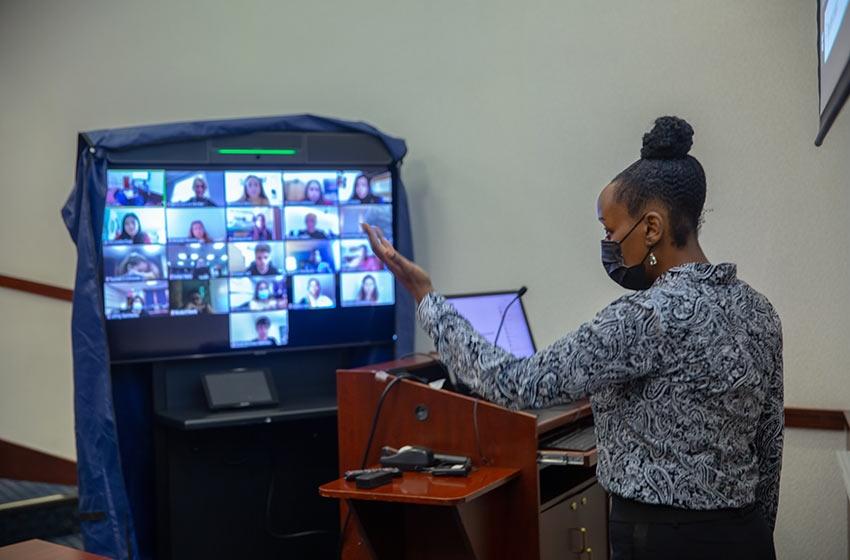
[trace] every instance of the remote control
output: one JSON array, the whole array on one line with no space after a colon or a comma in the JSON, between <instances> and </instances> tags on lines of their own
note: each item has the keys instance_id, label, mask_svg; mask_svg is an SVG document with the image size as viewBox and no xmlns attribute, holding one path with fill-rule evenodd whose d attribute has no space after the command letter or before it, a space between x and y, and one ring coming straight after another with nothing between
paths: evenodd
<instances>
[{"instance_id":1,"label":"remote control","mask_svg":"<svg viewBox=\"0 0 850 560\"><path fill-rule=\"evenodd\" d=\"M355 479L356 487L362 489L371 489L391 483L394 476L391 472L370 472L368 473L360 474Z\"/></svg>"},{"instance_id":2,"label":"remote control","mask_svg":"<svg viewBox=\"0 0 850 560\"><path fill-rule=\"evenodd\" d=\"M345 481L351 481L361 474L378 473L387 473L394 477L402 476L402 472L397 467L383 467L379 468L374 468L360 469L345 471L344 475Z\"/></svg>"}]
</instances>

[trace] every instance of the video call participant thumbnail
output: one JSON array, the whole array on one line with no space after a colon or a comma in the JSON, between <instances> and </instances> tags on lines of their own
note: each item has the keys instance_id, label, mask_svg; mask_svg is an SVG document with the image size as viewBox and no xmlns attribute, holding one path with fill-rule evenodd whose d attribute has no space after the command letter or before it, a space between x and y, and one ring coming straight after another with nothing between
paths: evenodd
<instances>
[{"instance_id":1,"label":"video call participant thumbnail","mask_svg":"<svg viewBox=\"0 0 850 560\"><path fill-rule=\"evenodd\" d=\"M395 289L392 274L387 271L380 272L354 273L342 273L340 279L341 287L342 307L380 305L390 305L394 303Z\"/></svg>"},{"instance_id":2,"label":"video call participant thumbnail","mask_svg":"<svg viewBox=\"0 0 850 560\"><path fill-rule=\"evenodd\" d=\"M168 208L166 212L166 218L169 243L182 243L189 242L210 243L226 240L227 234L224 209L208 208Z\"/></svg>"},{"instance_id":3,"label":"video call participant thumbnail","mask_svg":"<svg viewBox=\"0 0 850 560\"><path fill-rule=\"evenodd\" d=\"M340 207L340 226L342 237L365 237L360 224L366 223L381 229L388 238L392 236L392 205L388 204L383 204L379 205L349 206Z\"/></svg>"},{"instance_id":4,"label":"video call participant thumbnail","mask_svg":"<svg viewBox=\"0 0 850 560\"><path fill-rule=\"evenodd\" d=\"M354 183L353 191L348 201L349 204L374 204L388 202L385 198L373 192L373 183L371 178L364 174L360 174L355 178Z\"/></svg>"},{"instance_id":5,"label":"video call participant thumbnail","mask_svg":"<svg viewBox=\"0 0 850 560\"><path fill-rule=\"evenodd\" d=\"M372 271L384 270L385 266L377 257L373 252L366 239L344 239L341 243L341 270L349 272Z\"/></svg>"},{"instance_id":6,"label":"video call participant thumbnail","mask_svg":"<svg viewBox=\"0 0 850 560\"><path fill-rule=\"evenodd\" d=\"M107 189L106 202L107 206L163 206L163 196L164 172L153 170L107 170Z\"/></svg>"},{"instance_id":7,"label":"video call participant thumbnail","mask_svg":"<svg viewBox=\"0 0 850 560\"><path fill-rule=\"evenodd\" d=\"M161 208L136 208L132 209L112 208L105 208L103 238L104 244L135 244L139 245L164 244L166 240L165 229L165 211Z\"/></svg>"},{"instance_id":8,"label":"video call participant thumbnail","mask_svg":"<svg viewBox=\"0 0 850 560\"><path fill-rule=\"evenodd\" d=\"M332 274L299 274L291 277L292 287L292 296L291 309L308 309L331 308L336 307L336 277Z\"/></svg>"},{"instance_id":9,"label":"video call participant thumbnail","mask_svg":"<svg viewBox=\"0 0 850 560\"><path fill-rule=\"evenodd\" d=\"M289 239L331 239L339 237L339 215L336 207L323 208L315 207L295 207L289 206L284 209L284 217Z\"/></svg>"},{"instance_id":10,"label":"video call participant thumbnail","mask_svg":"<svg viewBox=\"0 0 850 560\"><path fill-rule=\"evenodd\" d=\"M228 206L281 206L283 202L283 193L281 172L256 171L244 172L226 171L224 174L226 198Z\"/></svg>"},{"instance_id":11,"label":"video call participant thumbnail","mask_svg":"<svg viewBox=\"0 0 850 560\"><path fill-rule=\"evenodd\" d=\"M166 315L169 309L168 282L159 280L152 280L141 282L117 282L104 284L104 296L105 314L107 319L131 319L161 315Z\"/></svg>"},{"instance_id":12,"label":"video call participant thumbnail","mask_svg":"<svg viewBox=\"0 0 850 560\"><path fill-rule=\"evenodd\" d=\"M289 327L288 322L288 313L285 309L278 311L266 311L247 313L234 313L230 315L230 348L238 348L272 346L282 346L288 344Z\"/></svg>"},{"instance_id":13,"label":"video call participant thumbnail","mask_svg":"<svg viewBox=\"0 0 850 560\"><path fill-rule=\"evenodd\" d=\"M171 316L184 315L209 314L216 313L220 314L229 312L228 299L228 287L226 278L206 281L190 280L183 280L171 281L169 287L170 311Z\"/></svg>"},{"instance_id":14,"label":"video call participant thumbnail","mask_svg":"<svg viewBox=\"0 0 850 560\"><path fill-rule=\"evenodd\" d=\"M225 205L223 172L187 171L166 171L165 182L168 206L175 207L221 207Z\"/></svg>"},{"instance_id":15,"label":"video call participant thumbnail","mask_svg":"<svg viewBox=\"0 0 850 560\"><path fill-rule=\"evenodd\" d=\"M104 274L106 282L125 281L157 280L165 278L166 271L165 246L161 245L112 245L103 247L103 262Z\"/></svg>"},{"instance_id":16,"label":"video call participant thumbnail","mask_svg":"<svg viewBox=\"0 0 850 560\"><path fill-rule=\"evenodd\" d=\"M230 311L253 311L286 309L289 303L285 276L266 276L264 277L253 277L231 278L229 283L230 299Z\"/></svg>"},{"instance_id":17,"label":"video call participant thumbnail","mask_svg":"<svg viewBox=\"0 0 850 560\"><path fill-rule=\"evenodd\" d=\"M268 241L280 239L280 208L269 208L253 207L251 208L227 208L227 231L228 239L232 241Z\"/></svg>"},{"instance_id":18,"label":"video call participant thumbnail","mask_svg":"<svg viewBox=\"0 0 850 560\"><path fill-rule=\"evenodd\" d=\"M218 242L210 244L201 243L169 244L167 248L169 278L173 280L178 279L207 279L228 276L228 257L226 244L222 242Z\"/></svg>"},{"instance_id":19,"label":"video call participant thumbnail","mask_svg":"<svg viewBox=\"0 0 850 560\"><path fill-rule=\"evenodd\" d=\"M283 171L284 189L286 204L312 206L329 206L336 205L338 201L338 193L340 182L344 182L344 177L341 173L333 172L299 171L295 172Z\"/></svg>"},{"instance_id":20,"label":"video call participant thumbnail","mask_svg":"<svg viewBox=\"0 0 850 560\"><path fill-rule=\"evenodd\" d=\"M312 240L308 241L286 241L286 266L287 272L320 273L333 273L338 270L339 262L339 242L333 241Z\"/></svg>"},{"instance_id":21,"label":"video call participant thumbnail","mask_svg":"<svg viewBox=\"0 0 850 560\"><path fill-rule=\"evenodd\" d=\"M284 244L280 242L247 242L245 243L229 243L228 248L228 257L231 276L252 276L275 275L281 274L284 268Z\"/></svg>"}]
</instances>

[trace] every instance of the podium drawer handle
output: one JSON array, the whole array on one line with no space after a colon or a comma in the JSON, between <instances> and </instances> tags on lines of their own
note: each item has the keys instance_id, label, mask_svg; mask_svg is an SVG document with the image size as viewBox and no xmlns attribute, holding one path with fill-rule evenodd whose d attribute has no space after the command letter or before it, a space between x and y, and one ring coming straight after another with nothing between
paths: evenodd
<instances>
[{"instance_id":1,"label":"podium drawer handle","mask_svg":"<svg viewBox=\"0 0 850 560\"><path fill-rule=\"evenodd\" d=\"M578 549L573 551L577 554L582 554L589 551L589 547L587 545L587 530L584 526L579 528L572 528L569 530L579 532L581 539Z\"/></svg>"}]
</instances>

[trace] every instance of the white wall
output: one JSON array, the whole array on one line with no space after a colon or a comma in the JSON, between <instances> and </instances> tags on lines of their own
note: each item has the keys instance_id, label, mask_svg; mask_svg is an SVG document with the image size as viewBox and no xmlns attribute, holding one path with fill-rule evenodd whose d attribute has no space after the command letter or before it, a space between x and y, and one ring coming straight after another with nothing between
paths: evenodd
<instances>
[{"instance_id":1,"label":"white wall","mask_svg":"<svg viewBox=\"0 0 850 560\"><path fill-rule=\"evenodd\" d=\"M697 131L693 152L706 167L709 183L708 212L702 238L710 259L738 262L740 275L772 299L785 324L787 404L847 409L850 316L848 243L850 230L850 109L844 110L822 148L812 146L818 122L815 4L800 0L653 0L648 2L508 1L204 2L194 0L135 2L122 1L34 2L0 2L0 165L4 193L0 214L0 272L71 286L75 254L57 214L72 182L76 131L166 121L308 112L365 120L407 139L410 152L403 171L411 196L418 261L431 271L438 289L450 292L529 286L526 304L541 346L580 324L620 292L605 277L598 260L599 227L593 210L598 189L638 156L641 137L656 116L673 113L689 119ZM71 457L67 311L55 308L9 315L4 302L4 317L14 317L16 335L0 338L2 356L22 356L20 337L48 336L65 349L34 362L6 358L0 389L0 411L48 386L62 398L26 431L0 412L0 437L50 448ZM789 519L817 510L801 491L781 514ZM9 308L24 310L31 300L4 292Z\"/></svg>"},{"instance_id":2,"label":"white wall","mask_svg":"<svg viewBox=\"0 0 850 560\"><path fill-rule=\"evenodd\" d=\"M71 371L70 332L71 306L66 302L0 289L0 396L0 438L55 455L73 459L75 455L73 421L73 380Z\"/></svg>"},{"instance_id":3,"label":"white wall","mask_svg":"<svg viewBox=\"0 0 850 560\"><path fill-rule=\"evenodd\" d=\"M803 429L787 429L780 490L780 508L775 531L775 543L780 560L847 560L847 498L841 473L838 467L835 449L845 449L845 435L841 432L832 432Z\"/></svg>"}]
</instances>

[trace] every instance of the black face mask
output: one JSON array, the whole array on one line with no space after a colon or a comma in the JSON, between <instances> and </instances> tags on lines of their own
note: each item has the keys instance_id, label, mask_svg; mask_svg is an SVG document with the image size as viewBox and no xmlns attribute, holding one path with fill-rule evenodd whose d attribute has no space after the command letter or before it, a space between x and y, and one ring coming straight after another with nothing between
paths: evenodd
<instances>
[{"instance_id":1,"label":"black face mask","mask_svg":"<svg viewBox=\"0 0 850 560\"><path fill-rule=\"evenodd\" d=\"M652 282L647 276L643 263L652 251L651 247L644 258L636 265L629 267L625 266L620 245L634 230L642 221L645 216L642 216L626 235L619 242L602 239L601 244L601 261L608 275L612 280L626 289L637 290L644 290L651 286Z\"/></svg>"}]
</instances>

